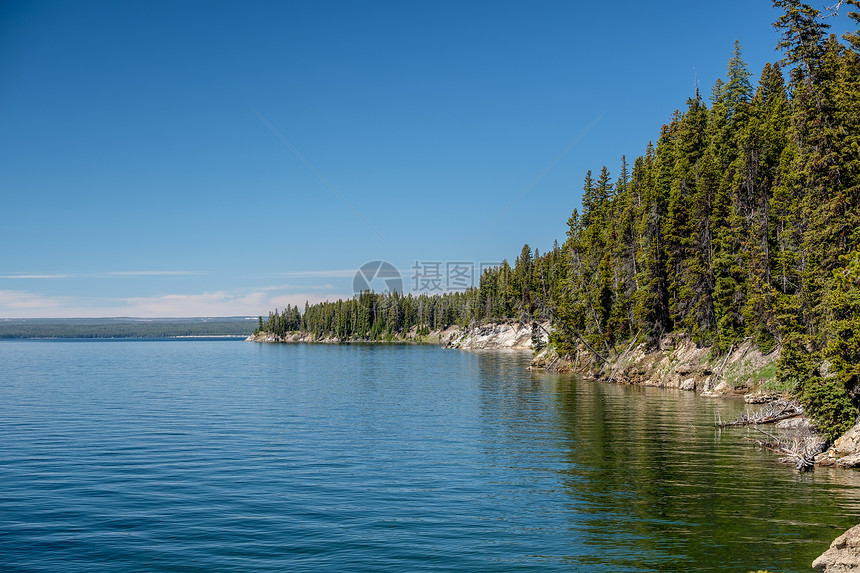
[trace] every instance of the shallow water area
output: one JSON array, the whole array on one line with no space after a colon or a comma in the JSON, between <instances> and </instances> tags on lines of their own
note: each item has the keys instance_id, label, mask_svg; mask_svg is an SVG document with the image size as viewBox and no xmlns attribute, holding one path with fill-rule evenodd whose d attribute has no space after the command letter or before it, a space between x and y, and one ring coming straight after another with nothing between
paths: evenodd
<instances>
[{"instance_id":1,"label":"shallow water area","mask_svg":"<svg viewBox=\"0 0 860 573\"><path fill-rule=\"evenodd\" d=\"M695 393L589 382L570 376L525 371L528 353L490 351L466 352L427 346L261 344L216 340L66 341L0 341L0 561L8 571L524 571L745 571L763 568L779 571L808 571L812 560L860 517L860 478L842 469L800 474L750 445L753 429L715 430L715 418L732 419L746 406L741 402L700 398Z\"/></svg>"}]
</instances>

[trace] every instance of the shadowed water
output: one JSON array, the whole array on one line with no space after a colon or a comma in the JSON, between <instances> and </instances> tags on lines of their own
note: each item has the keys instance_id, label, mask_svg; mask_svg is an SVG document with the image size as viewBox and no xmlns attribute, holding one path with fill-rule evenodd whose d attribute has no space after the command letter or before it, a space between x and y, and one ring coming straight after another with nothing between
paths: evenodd
<instances>
[{"instance_id":1,"label":"shadowed water","mask_svg":"<svg viewBox=\"0 0 860 573\"><path fill-rule=\"evenodd\" d=\"M5 571L739 571L765 567L780 571L808 571L810 562L860 516L860 482L852 472L820 470L801 476L744 440L748 430L715 431L714 417L732 418L745 407L737 402L703 399L691 393L586 382L573 377L526 372L528 355L496 352L459 352L434 347L302 345L276 345L210 341L30 341L0 343L0 567Z\"/></svg>"}]
</instances>

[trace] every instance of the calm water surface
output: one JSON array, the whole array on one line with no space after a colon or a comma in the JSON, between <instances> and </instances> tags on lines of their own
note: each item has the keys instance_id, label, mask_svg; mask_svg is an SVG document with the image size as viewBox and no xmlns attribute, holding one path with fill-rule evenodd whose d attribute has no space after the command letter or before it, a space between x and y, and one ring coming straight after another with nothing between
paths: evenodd
<instances>
[{"instance_id":1,"label":"calm water surface","mask_svg":"<svg viewBox=\"0 0 860 573\"><path fill-rule=\"evenodd\" d=\"M743 571L762 567L780 571L810 571L809 564L839 533L860 521L860 481L853 473L833 470L799 475L748 444L746 430L714 431L714 416L734 417L744 404L702 399L691 393L584 382L573 377L526 372L528 355L496 352L460 352L433 347L281 345L215 341L0 341L0 569L7 571Z\"/></svg>"}]
</instances>

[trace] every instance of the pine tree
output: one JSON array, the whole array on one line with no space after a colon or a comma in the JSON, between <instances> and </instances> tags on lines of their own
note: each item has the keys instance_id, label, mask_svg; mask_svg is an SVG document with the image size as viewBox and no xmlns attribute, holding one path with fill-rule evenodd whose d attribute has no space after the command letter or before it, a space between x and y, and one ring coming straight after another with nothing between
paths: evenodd
<instances>
[{"instance_id":1,"label":"pine tree","mask_svg":"<svg viewBox=\"0 0 860 573\"><path fill-rule=\"evenodd\" d=\"M638 265L637 281L638 287L633 299L633 316L639 328L645 332L651 341L657 341L661 335L672 330L669 314L666 269L664 259L663 230L663 220L666 214L667 195L657 183L657 152L649 141L644 158L634 164L632 179L641 190L642 202L638 224L638 230L641 246L639 250L640 261ZM661 141L668 139L668 126L663 126Z\"/></svg>"},{"instance_id":2,"label":"pine tree","mask_svg":"<svg viewBox=\"0 0 860 573\"><path fill-rule=\"evenodd\" d=\"M591 170L587 170L583 185L582 204L582 212L583 226L587 227L590 223L599 202L596 189Z\"/></svg>"}]
</instances>

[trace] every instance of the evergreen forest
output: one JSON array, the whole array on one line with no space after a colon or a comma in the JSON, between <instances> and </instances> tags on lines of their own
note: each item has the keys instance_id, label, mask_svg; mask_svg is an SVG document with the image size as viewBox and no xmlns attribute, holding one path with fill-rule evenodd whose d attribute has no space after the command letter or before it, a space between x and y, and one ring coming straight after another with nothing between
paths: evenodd
<instances>
[{"instance_id":1,"label":"evergreen forest","mask_svg":"<svg viewBox=\"0 0 860 573\"><path fill-rule=\"evenodd\" d=\"M683 332L718 356L748 338L766 353L779 347L778 378L803 404L831 438L848 429L856 420L860 382L860 30L838 37L828 32L828 19L815 8L795 0L776 0L780 60L766 65L755 80L736 41L723 79L718 80L707 95L695 92L633 161L622 156L612 170L605 166L584 176L581 209L569 214L566 240L543 253L526 245L514 261L483 271L478 287L461 292L419 296L365 292L352 299L284 309L259 320L258 330L282 335L289 330L348 340L388 340L414 327L420 331L498 320L552 321L551 344L559 355L573 354L580 340L609 352L635 338L655 344L664 333ZM844 0L835 18L850 18L852 29L860 25L859 0Z\"/></svg>"}]
</instances>

